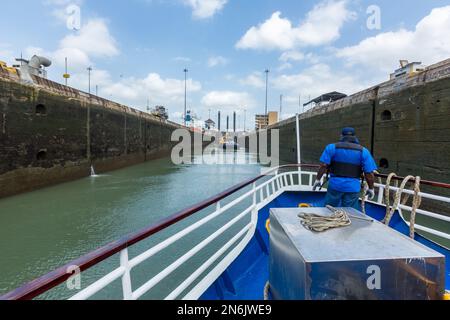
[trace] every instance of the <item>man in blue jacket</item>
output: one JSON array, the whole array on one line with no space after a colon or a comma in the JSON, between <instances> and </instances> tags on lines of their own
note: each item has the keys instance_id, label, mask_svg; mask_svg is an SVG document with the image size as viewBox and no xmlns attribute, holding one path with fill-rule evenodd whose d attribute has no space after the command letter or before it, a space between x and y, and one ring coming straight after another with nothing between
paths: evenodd
<instances>
[{"instance_id":1,"label":"man in blue jacket","mask_svg":"<svg viewBox=\"0 0 450 320\"><path fill-rule=\"evenodd\" d=\"M361 181L363 174L369 186L369 189L366 194L370 200L374 200L375 194L374 185L375 181L375 177L374 173L377 169L374 159L368 150L361 145L353 128L344 128L342 134L340 142L335 144L328 145L325 150L320 160L321 164L313 190L315 191L322 186L321 179L326 173L330 173L330 177L326 199L326 205L330 205L334 207L351 207L360 210L359 201L361 190Z\"/></svg>"}]
</instances>

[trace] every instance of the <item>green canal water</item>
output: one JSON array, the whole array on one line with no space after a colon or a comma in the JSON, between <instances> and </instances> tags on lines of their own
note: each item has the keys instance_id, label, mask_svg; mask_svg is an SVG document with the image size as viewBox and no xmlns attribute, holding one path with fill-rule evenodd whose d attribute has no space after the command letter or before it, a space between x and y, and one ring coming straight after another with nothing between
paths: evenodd
<instances>
[{"instance_id":1,"label":"green canal water","mask_svg":"<svg viewBox=\"0 0 450 320\"><path fill-rule=\"evenodd\" d=\"M239 153L231 156L230 164L220 165L191 165L179 166L173 165L170 159L162 159L131 167L96 177L91 177L17 196L0 200L0 294L5 293L99 247L130 233L135 232L167 216L201 201L245 180L259 175L261 171L259 166L250 164L242 165L231 163L238 158L252 158L244 153ZM56 292L50 298L61 298L66 296L61 292ZM156 271L162 266L155 262L151 265ZM113 267L107 266L108 271Z\"/></svg>"}]
</instances>

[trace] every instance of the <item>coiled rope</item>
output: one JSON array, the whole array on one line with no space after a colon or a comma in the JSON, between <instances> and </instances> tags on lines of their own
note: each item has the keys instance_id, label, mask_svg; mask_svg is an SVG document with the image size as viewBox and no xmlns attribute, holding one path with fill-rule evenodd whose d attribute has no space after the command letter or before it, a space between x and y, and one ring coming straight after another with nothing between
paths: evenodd
<instances>
[{"instance_id":1,"label":"coiled rope","mask_svg":"<svg viewBox=\"0 0 450 320\"><path fill-rule=\"evenodd\" d=\"M395 206L396 201L394 199L394 206L390 207L390 194L391 180L398 175L395 174L397 173L392 173L388 175L388 176L384 190L384 197L386 208L386 212L385 217L382 222L387 225L389 225L393 215L398 208L398 206ZM405 204L409 197L409 196L404 199L402 203ZM398 188L398 183L396 180L396 184L395 187Z\"/></svg>"},{"instance_id":2,"label":"coiled rope","mask_svg":"<svg viewBox=\"0 0 450 320\"><path fill-rule=\"evenodd\" d=\"M410 236L413 240L415 237L415 230L417 210L418 210L422 202L422 199L420 195L421 189L420 191L421 177L407 176L409 177L404 178L399 188L397 180L394 187L398 189L394 196L393 206L390 205L391 182L393 178L398 176L394 173L388 175L384 189L384 199L386 207L386 214L383 223L389 226L389 225L394 214L399 208L400 204L404 206L406 205L410 198L410 194L406 194L402 201L402 196L406 187L406 184L411 181L414 181L414 193L411 213L410 226ZM362 212L366 215L366 199L365 195L368 189L367 181L364 185L364 195L362 198ZM380 184L382 184L381 177L380 179Z\"/></svg>"},{"instance_id":3,"label":"coiled rope","mask_svg":"<svg viewBox=\"0 0 450 320\"><path fill-rule=\"evenodd\" d=\"M398 210L400 203L405 206L411 196L408 193L404 198L402 202L401 197L404 192L406 185L409 181L414 181L414 192L410 221L410 236L413 240L415 237L415 228L417 211L422 203L422 198L420 195L420 189L421 177L408 176L403 180L394 197L394 202L392 207L390 207L389 198L389 186L391 180L387 181L385 194L386 208L387 215L383 221L386 225L389 225L394 213ZM392 179L396 174L392 174L388 176Z\"/></svg>"},{"instance_id":4,"label":"coiled rope","mask_svg":"<svg viewBox=\"0 0 450 320\"><path fill-rule=\"evenodd\" d=\"M314 214L301 213L297 216L301 219L301 224L307 229L314 232L323 232L330 229L334 228L345 227L351 225L351 221L349 215L345 210L340 209L336 209L330 206L326 207L334 213L330 216L325 216Z\"/></svg>"},{"instance_id":5,"label":"coiled rope","mask_svg":"<svg viewBox=\"0 0 450 320\"><path fill-rule=\"evenodd\" d=\"M270 299L270 283L271 282L267 281L265 286L264 289L264 301L269 301Z\"/></svg>"}]
</instances>

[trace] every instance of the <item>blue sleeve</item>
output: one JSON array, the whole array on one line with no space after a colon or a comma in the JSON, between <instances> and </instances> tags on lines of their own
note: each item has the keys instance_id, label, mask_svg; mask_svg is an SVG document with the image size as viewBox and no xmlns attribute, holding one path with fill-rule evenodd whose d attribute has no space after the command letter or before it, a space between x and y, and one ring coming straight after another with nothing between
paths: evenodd
<instances>
[{"instance_id":1,"label":"blue sleeve","mask_svg":"<svg viewBox=\"0 0 450 320\"><path fill-rule=\"evenodd\" d=\"M320 159L320 162L327 165L330 165L333 157L335 153L335 146L333 145L328 145L322 155Z\"/></svg>"},{"instance_id":2,"label":"blue sleeve","mask_svg":"<svg viewBox=\"0 0 450 320\"><path fill-rule=\"evenodd\" d=\"M378 169L376 164L375 161L370 153L367 149L364 149L363 152L363 162L362 166L363 166L364 173L369 174L367 173L372 173Z\"/></svg>"}]
</instances>

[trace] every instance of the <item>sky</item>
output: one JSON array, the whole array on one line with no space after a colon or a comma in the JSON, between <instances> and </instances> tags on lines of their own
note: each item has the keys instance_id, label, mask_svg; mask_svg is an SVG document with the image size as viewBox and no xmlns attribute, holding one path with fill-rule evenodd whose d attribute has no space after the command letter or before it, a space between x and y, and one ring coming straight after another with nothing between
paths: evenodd
<instances>
[{"instance_id":1,"label":"sky","mask_svg":"<svg viewBox=\"0 0 450 320\"><path fill-rule=\"evenodd\" d=\"M254 115L265 113L265 69L270 70L268 77L268 111L279 111L282 94L282 119L303 111L301 104L324 93L338 91L349 95L389 79L389 74L399 67L399 60L420 61L427 66L450 57L450 0L370 0L133 0L2 0L2 11L10 13L2 16L0 27L3 32L0 42L0 59L11 65L17 57L31 58L34 53L48 57L54 62L48 70L49 79L63 83L64 61L67 56L70 75L69 86L88 92L88 66L92 67L92 92L98 86L99 96L145 111L148 100L151 107L161 105L168 108L171 121L181 122L184 108L184 71L187 67L188 106L201 120L216 119L219 109L224 116L238 112L238 128L250 128L254 125Z\"/></svg>"}]
</instances>

